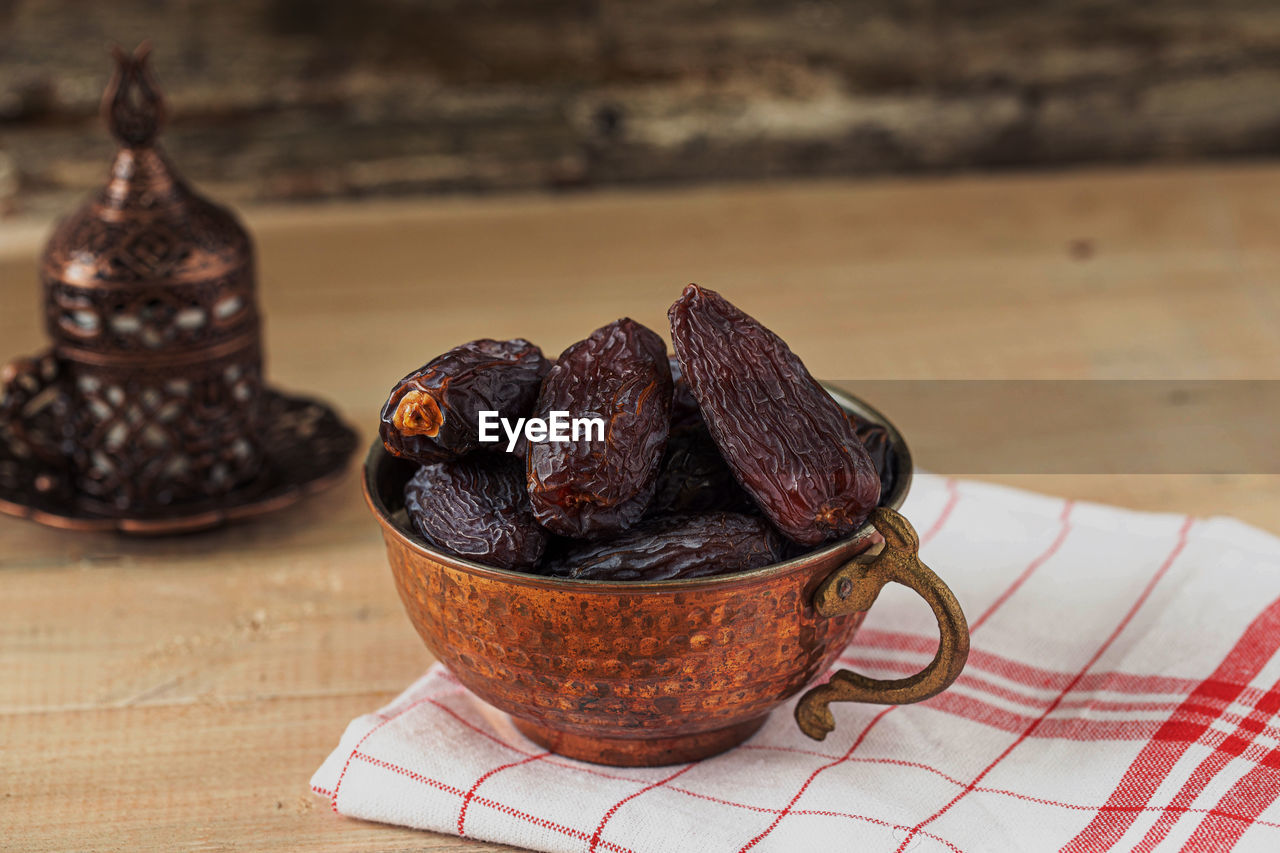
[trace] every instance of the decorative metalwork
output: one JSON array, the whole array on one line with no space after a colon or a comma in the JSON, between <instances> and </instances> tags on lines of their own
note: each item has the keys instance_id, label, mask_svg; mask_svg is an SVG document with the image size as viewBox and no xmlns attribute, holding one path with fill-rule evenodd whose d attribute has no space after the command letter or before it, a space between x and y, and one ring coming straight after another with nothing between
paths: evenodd
<instances>
[{"instance_id":1,"label":"decorative metalwork","mask_svg":"<svg viewBox=\"0 0 1280 853\"><path fill-rule=\"evenodd\" d=\"M461 683L489 704L512 715L514 725L533 741L561 755L602 764L651 766L695 761L728 749L751 737L772 710L829 670L851 641L882 586L891 580L907 584L934 606L943 642L935 661L918 674L900 681L875 681L841 671L829 686L814 687L800 702L797 719L803 733L820 740L833 726L827 703L843 700L901 704L923 700L954 682L964 665L970 643L964 615L946 585L918 561L916 534L895 510L905 500L913 474L911 455L899 431L860 399L829 389L843 408L861 421L884 425L897 476L873 516L849 537L794 559L746 572L667 581L599 581L558 578L484 566L447 553L424 541L404 514L404 485L418 466L389 454L378 440L373 443L365 465L365 497L382 530L392 572L408 616L425 643ZM882 536L887 546L877 556L868 556ZM854 691L841 684L860 679Z\"/></svg>"},{"instance_id":2,"label":"decorative metalwork","mask_svg":"<svg viewBox=\"0 0 1280 853\"><path fill-rule=\"evenodd\" d=\"M947 585L918 558L919 538L910 523L892 508L877 507L868 520L885 540L883 551L874 556L860 555L826 578L813 594L813 607L820 616L831 618L868 611L885 585L893 581L904 585L922 596L934 612L940 631L940 643L932 662L919 672L901 679L873 679L848 670L837 671L827 683L807 691L794 710L798 726L807 736L821 741L835 726L829 703L843 701L883 704L909 704L929 698L948 688L962 672L969 654L970 639L966 619L956 598Z\"/></svg>"},{"instance_id":3,"label":"decorative metalwork","mask_svg":"<svg viewBox=\"0 0 1280 853\"><path fill-rule=\"evenodd\" d=\"M103 97L103 114L120 146L103 189L57 227L44 253L41 272L52 351L36 359L15 362L5 373L0 402L0 510L82 526L134 526L162 519L170 530L184 517L208 518L213 507L241 507L341 469L354 447L354 434L319 403L293 401L264 386L253 249L249 235L230 212L195 193L175 172L154 140L164 119L164 104L148 64L149 47L143 46L131 56L116 50L116 71ZM305 411L311 433L288 440L278 419L295 420ZM280 464L282 453L299 462L289 448L300 444L316 458L297 464Z\"/></svg>"}]
</instances>

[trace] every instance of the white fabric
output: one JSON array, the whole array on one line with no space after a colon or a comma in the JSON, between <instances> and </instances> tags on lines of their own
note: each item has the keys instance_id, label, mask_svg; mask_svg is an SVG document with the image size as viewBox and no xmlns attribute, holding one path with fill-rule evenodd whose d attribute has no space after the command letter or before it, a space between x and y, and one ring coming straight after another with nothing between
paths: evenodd
<instances>
[{"instance_id":1,"label":"white fabric","mask_svg":"<svg viewBox=\"0 0 1280 853\"><path fill-rule=\"evenodd\" d=\"M1229 518L1194 519L1071 502L974 482L919 476L903 512L921 532L924 558L955 590L973 626L973 649L966 672L949 691L923 704L895 708L834 704L837 730L820 743L799 734L787 703L747 745L692 765L642 769L595 766L549 755L519 734L505 715L475 699L437 665L384 709L354 720L311 783L343 815L551 851L675 852L680 851L912 850L1019 851L1050 849L1280 849L1280 726L1273 716L1280 707L1280 539ZM890 586L881 596L841 664L877 677L897 677L923 667L936 644L936 628L927 607L909 592Z\"/></svg>"}]
</instances>

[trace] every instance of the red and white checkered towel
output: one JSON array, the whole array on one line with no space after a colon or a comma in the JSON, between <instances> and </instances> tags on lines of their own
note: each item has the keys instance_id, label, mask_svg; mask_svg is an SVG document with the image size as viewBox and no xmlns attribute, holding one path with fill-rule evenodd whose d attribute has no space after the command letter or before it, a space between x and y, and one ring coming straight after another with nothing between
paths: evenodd
<instances>
[{"instance_id":1,"label":"red and white checkered towel","mask_svg":"<svg viewBox=\"0 0 1280 853\"><path fill-rule=\"evenodd\" d=\"M920 476L904 511L922 533L924 559L951 585L969 615L973 636L968 668L951 690L912 707L833 704L838 729L820 743L799 734L787 703L751 741L729 753L691 764L645 769L599 767L556 757L522 737L505 716L474 698L437 666L386 707L352 722L311 783L341 814L543 850L660 853L679 851L915 850L994 851L1067 850L1280 850L1280 539L1229 518L1193 519L1077 503L976 483ZM840 663L871 675L891 678L922 668L936 646L936 630L927 606L891 584Z\"/></svg>"}]
</instances>

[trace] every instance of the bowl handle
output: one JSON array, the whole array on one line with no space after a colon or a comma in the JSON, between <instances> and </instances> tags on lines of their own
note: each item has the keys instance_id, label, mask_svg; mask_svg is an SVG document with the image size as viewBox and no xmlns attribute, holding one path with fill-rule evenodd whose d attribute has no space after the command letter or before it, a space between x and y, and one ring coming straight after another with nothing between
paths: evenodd
<instances>
[{"instance_id":1,"label":"bowl handle","mask_svg":"<svg viewBox=\"0 0 1280 853\"><path fill-rule=\"evenodd\" d=\"M946 689L957 679L967 660L970 638L966 619L951 589L918 558L919 538L911 525L892 508L875 508L869 520L886 541L879 555L856 557L826 578L815 591L813 603L818 614L829 617L868 611L885 584L895 581L912 589L927 601L937 618L941 640L932 662L919 673L900 679L873 679L845 669L835 673L828 683L812 688L800 699L794 714L800 729L809 737L820 741L836 726L828 704L839 700L885 704L906 704L922 701Z\"/></svg>"}]
</instances>

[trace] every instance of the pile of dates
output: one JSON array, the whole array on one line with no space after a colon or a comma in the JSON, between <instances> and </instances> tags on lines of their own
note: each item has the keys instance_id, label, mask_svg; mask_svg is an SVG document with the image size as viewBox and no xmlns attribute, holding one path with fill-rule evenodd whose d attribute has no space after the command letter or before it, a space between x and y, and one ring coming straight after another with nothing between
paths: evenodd
<instances>
[{"instance_id":1,"label":"pile of dates","mask_svg":"<svg viewBox=\"0 0 1280 853\"><path fill-rule=\"evenodd\" d=\"M478 340L455 347L396 383L381 413L380 435L388 452L421 465L404 488L405 509L413 525L427 541L445 551L489 566L568 578L618 581L690 578L756 569L845 536L861 525L893 478L891 449L885 428L849 417L778 336L713 291L690 284L669 310L674 358L656 333L631 319L619 319L567 348L553 364L528 340ZM499 432L499 441L481 424L496 412L509 422L557 417L599 421L601 428L559 433L560 440L538 440L533 430Z\"/></svg>"}]
</instances>

